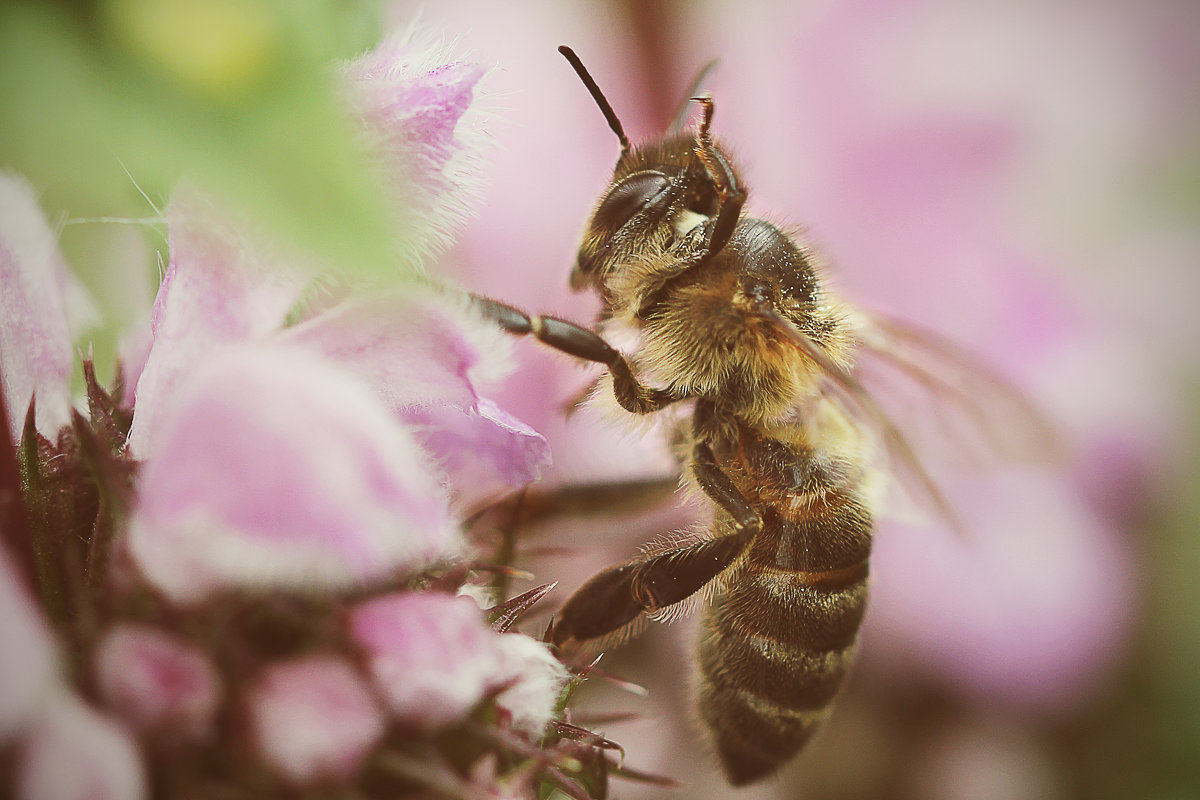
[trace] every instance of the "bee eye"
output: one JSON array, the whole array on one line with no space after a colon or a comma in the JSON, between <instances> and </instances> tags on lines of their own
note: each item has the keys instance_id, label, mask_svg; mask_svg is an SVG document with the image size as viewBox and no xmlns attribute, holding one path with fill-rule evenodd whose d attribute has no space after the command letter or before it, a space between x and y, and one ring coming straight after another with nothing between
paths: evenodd
<instances>
[{"instance_id":1,"label":"bee eye","mask_svg":"<svg viewBox=\"0 0 1200 800\"><path fill-rule=\"evenodd\" d=\"M609 230L619 229L639 211L654 204L659 198L664 197L671 184L667 176L660 172L640 172L627 177L610 192L601 204L596 213L595 218L598 225Z\"/></svg>"}]
</instances>

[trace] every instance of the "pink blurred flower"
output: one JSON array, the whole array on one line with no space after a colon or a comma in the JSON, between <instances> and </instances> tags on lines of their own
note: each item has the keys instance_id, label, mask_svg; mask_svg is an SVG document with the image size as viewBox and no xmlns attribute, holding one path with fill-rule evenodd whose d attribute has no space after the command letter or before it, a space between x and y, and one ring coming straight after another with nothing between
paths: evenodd
<instances>
[{"instance_id":1,"label":"pink blurred flower","mask_svg":"<svg viewBox=\"0 0 1200 800\"><path fill-rule=\"evenodd\" d=\"M478 152L491 143L482 131L486 112L476 100L477 87L486 70L481 64L459 58L449 44L435 43L428 33L410 24L405 31L393 34L371 51L342 67L348 102L359 118L364 138L386 170L385 180L397 209L398 238L410 263L447 247L469 212L468 198L478 186Z\"/></svg>"},{"instance_id":2,"label":"pink blurred flower","mask_svg":"<svg viewBox=\"0 0 1200 800\"><path fill-rule=\"evenodd\" d=\"M0 650L0 746L12 747L17 754L11 779L16 783L0 785L5 792L15 790L23 800L136 800L145 794L141 761L132 738L115 722L87 706L63 681L58 655L44 619L30 601L8 561L7 553L0 547L0 634L5 644Z\"/></svg>"},{"instance_id":3,"label":"pink blurred flower","mask_svg":"<svg viewBox=\"0 0 1200 800\"><path fill-rule=\"evenodd\" d=\"M4 548L0 545L0 638L6 643L0 649L0 742L17 733L36 715L57 682L57 660L52 636L45 621L21 584Z\"/></svg>"},{"instance_id":4,"label":"pink blurred flower","mask_svg":"<svg viewBox=\"0 0 1200 800\"><path fill-rule=\"evenodd\" d=\"M71 372L74 360L73 339L95 314L83 289L66 266L54 235L40 210L33 190L21 177L0 172L0 320L0 353L4 395L9 411L10 433L18 440L32 396L37 395L36 426L40 433L51 438L69 421Z\"/></svg>"},{"instance_id":5,"label":"pink blurred flower","mask_svg":"<svg viewBox=\"0 0 1200 800\"><path fill-rule=\"evenodd\" d=\"M405 593L378 598L357 606L350 618L350 633L367 654L374 682L398 719L416 726L435 729L458 721L467 716L489 691L504 689L496 701L511 714L513 728L538 737L551 717L553 705L567 674L543 645L523 635L494 633L484 622L478 607L468 598L432 593Z\"/></svg>"},{"instance_id":6,"label":"pink blurred flower","mask_svg":"<svg viewBox=\"0 0 1200 800\"><path fill-rule=\"evenodd\" d=\"M455 541L436 467L440 465L464 508L534 479L550 458L544 438L483 398L477 389L507 371L507 342L460 300L411 285L366 297L350 295L286 329L284 321L299 299L312 266L298 269L282 251L268 247L186 189L174 198L167 212L171 261L154 308L154 339L138 384L130 447L146 464L129 544L142 569L177 599L197 599L222 585L297 586L306 582L342 588L393 573L416 570L455 550ZM464 63L435 67L441 55L393 39L347 68L352 103L398 184L409 208L420 206L425 229L449 227L453 208L463 203L461 161L470 161L463 118L480 70ZM240 342L260 345L236 357L224 346ZM237 366L213 362L246 359Z\"/></svg>"},{"instance_id":7,"label":"pink blurred flower","mask_svg":"<svg viewBox=\"0 0 1200 800\"><path fill-rule=\"evenodd\" d=\"M362 680L348 664L334 658L318 656L271 665L251 690L249 698L255 738L264 758L294 783L302 784L324 779L345 779L354 775L370 748L383 735L385 727L384 714Z\"/></svg>"},{"instance_id":8,"label":"pink blurred flower","mask_svg":"<svg viewBox=\"0 0 1200 800\"><path fill-rule=\"evenodd\" d=\"M544 438L490 400L486 391L510 371L507 338L453 293L412 284L370 294L345 287L336 299L301 297L319 269L263 239L191 188L177 190L167 212L170 263L154 308L150 338L126 364L125 376L138 382L128 449L123 432L129 408L93 408L94 429L41 443L50 461L70 464L57 478L84 500L69 508L87 519L88 574L60 576L88 589L67 602L89 602L92 589L107 591L104 605L81 614L107 631L99 641L65 642L93 666L93 688L116 717L145 735L165 732L183 745L229 747L209 736L227 702L247 702L259 753L228 752L228 779L261 774L260 755L292 782L354 781L367 752L394 723L344 657L331 620L339 615L339 593L395 585L463 551L450 497L465 508L534 479L550 457ZM471 159L472 99L481 68L394 38L381 49L346 67L351 103L394 181L399 244L415 256L443 245L464 208ZM13 746L20 790L28 797L139 797L145 792L140 754L126 729L83 704L58 678L51 637L4 563L0 563L0 620L14 652L0 656L0 734ZM6 179L0 189L5 214L0 233L0 266L6 288L1 331L8 407L22 409L34 389L46 398L44 432L50 440L67 420L71 332L62 319L66 273L27 187ZM550 719L562 669L541 644L523 647L487 628L477 607L470 616L486 653L473 702L500 691L509 724L531 735ZM275 662L277 639L295 636L299 625L316 653L297 661ZM144 753L156 778L171 769L157 743ZM206 643L172 632L174 626L221 632ZM161 615L150 625L123 621L128 613ZM537 772L502 776L525 786ZM260 676L249 688L238 669ZM91 383L101 404L112 400ZM306 610L293 621L292 602Z\"/></svg>"},{"instance_id":9,"label":"pink blurred flower","mask_svg":"<svg viewBox=\"0 0 1200 800\"><path fill-rule=\"evenodd\" d=\"M127 623L118 625L107 632L97 646L94 657L95 682L102 703L135 730L149 730L155 735L201 740L209 736L223 693L219 678L207 655L194 645L169 632L154 627Z\"/></svg>"},{"instance_id":10,"label":"pink blurred flower","mask_svg":"<svg viewBox=\"0 0 1200 800\"><path fill-rule=\"evenodd\" d=\"M332 363L293 347L247 344L226 348L203 362L181 388L161 425L155 457L143 465L139 504L130 526L128 546L147 576L177 601L193 601L223 587L350 589L398 571L413 573L453 550L457 536L443 494L423 452L366 387Z\"/></svg>"},{"instance_id":11,"label":"pink blurred flower","mask_svg":"<svg viewBox=\"0 0 1200 800\"><path fill-rule=\"evenodd\" d=\"M31 726L22 745L16 776L17 795L25 800L138 800L147 794L140 757L133 741L120 726L66 692L55 695L55 700Z\"/></svg>"},{"instance_id":12,"label":"pink blurred flower","mask_svg":"<svg viewBox=\"0 0 1200 800\"><path fill-rule=\"evenodd\" d=\"M350 631L355 640L368 654L370 670L377 688L385 697L393 714L403 721L416 725L435 728L455 722L466 716L483 697L496 664L491 639L495 634L484 624L478 609L470 600L437 593L403 593L374 599L357 607L350 617Z\"/></svg>"}]
</instances>

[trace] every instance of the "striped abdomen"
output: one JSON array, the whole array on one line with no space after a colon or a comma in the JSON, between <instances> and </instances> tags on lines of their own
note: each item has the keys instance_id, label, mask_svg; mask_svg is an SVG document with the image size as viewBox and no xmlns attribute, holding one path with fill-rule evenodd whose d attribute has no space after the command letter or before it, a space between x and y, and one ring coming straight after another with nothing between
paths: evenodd
<instances>
[{"instance_id":1,"label":"striped abdomen","mask_svg":"<svg viewBox=\"0 0 1200 800\"><path fill-rule=\"evenodd\" d=\"M792 494L792 502L776 502L760 508L764 526L746 553L729 569L707 615L699 655L701 676L699 700L700 713L711 731L724 767L733 785L747 784L774 771L800 751L825 716L847 670L865 608L871 519L862 501L849 488L809 485L810 491Z\"/></svg>"}]
</instances>

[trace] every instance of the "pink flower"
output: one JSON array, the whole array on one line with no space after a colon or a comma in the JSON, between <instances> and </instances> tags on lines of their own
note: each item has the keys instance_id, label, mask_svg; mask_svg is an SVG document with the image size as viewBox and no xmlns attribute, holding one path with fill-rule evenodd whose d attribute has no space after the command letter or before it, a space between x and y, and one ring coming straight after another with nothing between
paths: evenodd
<instances>
[{"instance_id":1,"label":"pink flower","mask_svg":"<svg viewBox=\"0 0 1200 800\"><path fill-rule=\"evenodd\" d=\"M467 200L478 184L478 151L489 142L483 134L483 108L474 99L485 70L481 64L459 59L447 44L435 45L428 34L410 25L406 31L392 34L373 50L343 66L348 101L360 120L363 136L386 170L385 180L398 212L399 238L408 260L414 262L430 253L445 249L469 212Z\"/></svg>"},{"instance_id":2,"label":"pink flower","mask_svg":"<svg viewBox=\"0 0 1200 800\"><path fill-rule=\"evenodd\" d=\"M145 625L123 624L109 630L97 647L94 658L95 679L100 697L104 704L134 729L147 730L158 736L164 735L188 739L203 739L209 737L222 694L222 687L213 665L199 648L166 631Z\"/></svg>"},{"instance_id":3,"label":"pink flower","mask_svg":"<svg viewBox=\"0 0 1200 800\"><path fill-rule=\"evenodd\" d=\"M466 509L537 479L550 460L547 443L540 434L500 408L481 392L497 385L512 371L509 339L499 336L495 326L484 322L464 300L448 295L412 288L344 302L279 334L279 341L301 345L349 367L371 387L400 421L410 428L447 474L459 505Z\"/></svg>"},{"instance_id":4,"label":"pink flower","mask_svg":"<svg viewBox=\"0 0 1200 800\"><path fill-rule=\"evenodd\" d=\"M3 365L3 389L9 412L10 433L18 441L31 398L37 394L36 428L44 435L52 438L69 420L71 370L75 358L71 340L95 314L80 284L67 269L56 240L41 211L32 188L20 177L0 172L0 320L0 361Z\"/></svg>"},{"instance_id":5,"label":"pink flower","mask_svg":"<svg viewBox=\"0 0 1200 800\"><path fill-rule=\"evenodd\" d=\"M436 593L404 593L381 597L358 606L351 615L350 631L354 639L368 654L370 670L377 688L384 696L393 714L406 723L434 728L455 722L466 716L483 697L496 664L496 654L491 641L495 635L484 623L478 609L469 599Z\"/></svg>"},{"instance_id":6,"label":"pink flower","mask_svg":"<svg viewBox=\"0 0 1200 800\"><path fill-rule=\"evenodd\" d=\"M455 515L536 478L550 458L544 438L491 399L490 391L510 373L510 341L460 294L424 285L348 287L187 187L176 192L166 212L170 262L154 307L151 341L138 344L122 374L137 377L132 431L124 438L130 412L91 381L92 430L82 420L55 439L66 420L72 329L61 323L64 285L54 243L25 186L2 184L0 195L19 227L0 226L0 273L16 287L0 327L8 404L20 410L35 390L47 415L36 469L58 481L50 489L28 482L26 507L49 502L53 516L85 555L33 552L38 567L73 588L64 617L87 621L59 630L75 661L92 666L86 684L116 719L87 708L59 678L51 636L4 563L0 563L0 623L16 652L0 654L0 729L23 797L138 797L146 793L142 757L154 787L178 787L179 763L205 764L216 747L221 781L249 787L264 779L263 760L288 783L357 782L372 748L384 741L397 762L409 756L412 717L395 701L390 714L378 700L430 679L419 660L378 641L371 679L391 664L387 687L373 686L347 662L338 625L348 592L361 607L373 591L431 579L429 568L463 556L465 548ZM477 117L472 101L482 68L394 39L344 69L352 106L395 186L398 249L413 257L440 248L463 211ZM565 672L544 646L516 633L500 636L485 625L479 609L462 600L445 619L460 626L449 643L472 655L451 696L469 705L432 712L454 720L489 696L504 727L536 739L552 717ZM534 782L538 770L480 772L480 790L523 789ZM248 737L236 727L245 719L230 704L249 710ZM139 755L131 729L148 745ZM443 619L436 607L420 621ZM427 594L434 606L450 597Z\"/></svg>"},{"instance_id":7,"label":"pink flower","mask_svg":"<svg viewBox=\"0 0 1200 800\"><path fill-rule=\"evenodd\" d=\"M58 666L54 643L45 621L28 596L9 560L7 552L0 545L0 635L6 644L0 648L0 742L20 731L39 711L46 699L56 687Z\"/></svg>"},{"instance_id":8,"label":"pink flower","mask_svg":"<svg viewBox=\"0 0 1200 800\"><path fill-rule=\"evenodd\" d=\"M254 734L263 757L293 782L301 784L323 779L345 779L353 776L370 748L384 733L384 715L362 680L348 664L331 657L312 657L273 665L258 680L250 695Z\"/></svg>"},{"instance_id":9,"label":"pink flower","mask_svg":"<svg viewBox=\"0 0 1200 800\"><path fill-rule=\"evenodd\" d=\"M16 773L17 796L30 800L138 800L146 795L146 790L140 756L133 741L121 727L68 693L57 694L42 715L32 723L21 746Z\"/></svg>"},{"instance_id":10,"label":"pink flower","mask_svg":"<svg viewBox=\"0 0 1200 800\"><path fill-rule=\"evenodd\" d=\"M246 344L227 348L203 362L182 386L160 428L156 456L145 464L141 477L140 502L129 532L130 551L147 576L177 601L194 601L217 589L236 586L350 589L395 572L415 572L453 549L456 533L434 471L409 433L392 419L368 388L330 362L294 347Z\"/></svg>"},{"instance_id":11,"label":"pink flower","mask_svg":"<svg viewBox=\"0 0 1200 800\"><path fill-rule=\"evenodd\" d=\"M464 509L535 479L550 457L543 437L484 398L479 390L508 371L507 340L494 326L486 325L463 300L411 286L311 307L301 323L285 328L313 267L298 268L284 250L267 246L186 189L175 196L167 212L171 261L155 305L154 340L139 381L130 446L147 463L130 541L135 557L148 574L176 599L197 599L227 582L231 585L348 587L395 572L412 572L456 551L441 480L448 482ZM461 160L470 161L460 128L479 70L460 63L447 71L433 66L428 53L394 40L347 68L367 135L378 136L381 159L404 181L406 203L423 205L426 227L449 226L450 209L461 202ZM211 366L234 342L262 345L241 367Z\"/></svg>"},{"instance_id":12,"label":"pink flower","mask_svg":"<svg viewBox=\"0 0 1200 800\"><path fill-rule=\"evenodd\" d=\"M497 634L484 623L479 609L470 599L435 593L406 593L382 597L362 604L353 611L350 621L350 634L366 652L373 680L397 718L411 725L434 729L455 723L470 714L487 692L504 688L496 702L510 713L513 728L538 737L551 717L554 703L567 674L542 644L520 634Z\"/></svg>"}]
</instances>

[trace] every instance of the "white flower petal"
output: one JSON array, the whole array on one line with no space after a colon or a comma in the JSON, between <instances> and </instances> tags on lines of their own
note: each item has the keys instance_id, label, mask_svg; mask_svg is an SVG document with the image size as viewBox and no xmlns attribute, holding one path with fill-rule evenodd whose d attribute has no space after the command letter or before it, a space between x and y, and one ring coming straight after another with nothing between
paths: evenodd
<instances>
[{"instance_id":1,"label":"white flower petal","mask_svg":"<svg viewBox=\"0 0 1200 800\"><path fill-rule=\"evenodd\" d=\"M74 696L63 691L32 726L19 753L17 771L18 796L24 800L140 800L147 792L139 753L131 737L116 723L95 711Z\"/></svg>"},{"instance_id":2,"label":"white flower petal","mask_svg":"<svg viewBox=\"0 0 1200 800\"><path fill-rule=\"evenodd\" d=\"M382 736L385 726L384 714L371 695L365 683L347 663L331 657L312 657L270 666L251 692L251 710L256 741L265 758L294 783L303 783L322 778L344 779L353 775L371 746Z\"/></svg>"}]
</instances>

